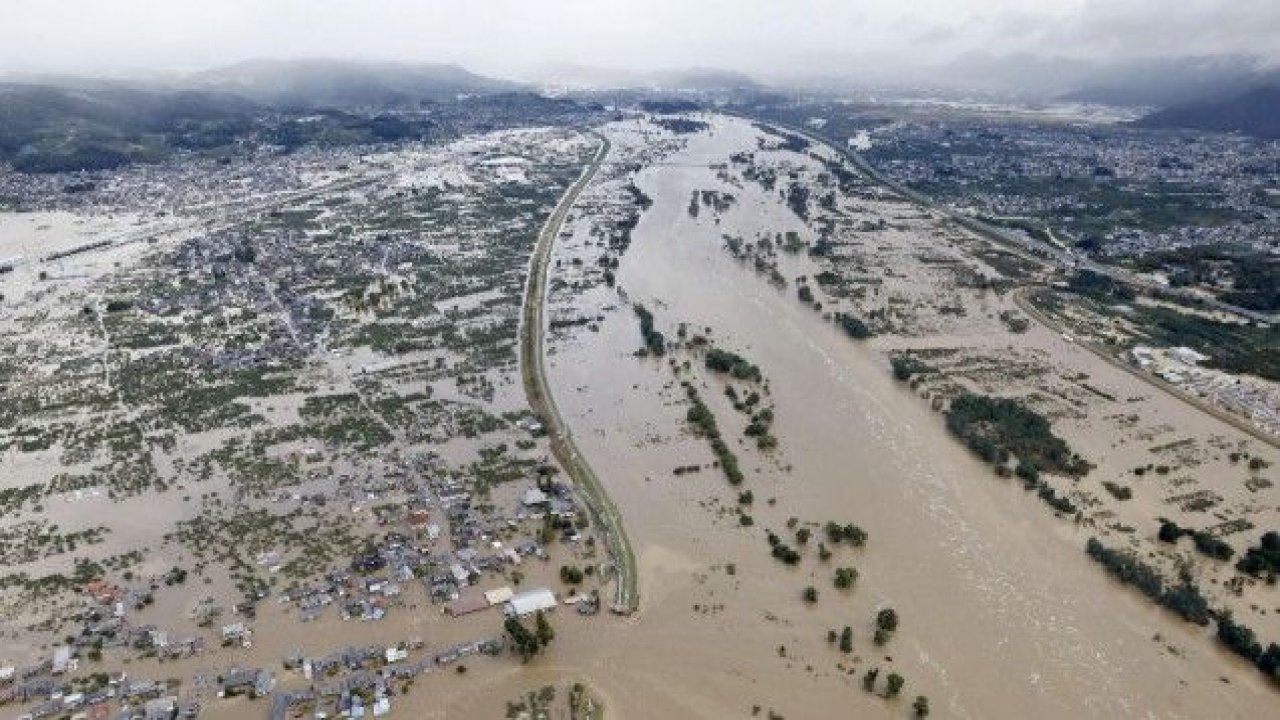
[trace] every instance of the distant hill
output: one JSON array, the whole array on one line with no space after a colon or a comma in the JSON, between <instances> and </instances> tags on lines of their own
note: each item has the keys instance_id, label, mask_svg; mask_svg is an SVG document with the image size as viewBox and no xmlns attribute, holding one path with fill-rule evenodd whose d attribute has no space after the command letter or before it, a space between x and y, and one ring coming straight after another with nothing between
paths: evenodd
<instances>
[{"instance_id":1,"label":"distant hill","mask_svg":"<svg viewBox=\"0 0 1280 720\"><path fill-rule=\"evenodd\" d=\"M1207 100L1174 106L1150 114L1137 121L1136 125L1145 127L1182 128L1224 132L1235 132L1270 139L1280 139L1280 85L1257 88L1223 99Z\"/></svg>"},{"instance_id":2,"label":"distant hill","mask_svg":"<svg viewBox=\"0 0 1280 720\"><path fill-rule=\"evenodd\" d=\"M1257 59L1237 56L1183 57L1159 58L1102 66L1077 81L1078 88L1063 95L1059 99L1127 106L1143 106L1166 107L1207 100L1225 99L1251 89L1280 83L1280 72L1262 66Z\"/></svg>"},{"instance_id":3,"label":"distant hill","mask_svg":"<svg viewBox=\"0 0 1280 720\"><path fill-rule=\"evenodd\" d=\"M259 99L250 99L226 90L209 90L216 84L206 81L204 89L142 88L88 79L58 79L58 85L0 82L0 162L26 174L110 170L135 163L161 160L179 152L195 152L220 157L264 145L288 153L307 146L332 147L411 141L437 141L464 134L538 123L570 125L600 111L600 106L565 98L550 98L504 83L490 81L457 69L376 70L368 88L361 85L364 70L321 72L291 64L287 71L225 73L222 88L233 88Z\"/></svg>"},{"instance_id":4,"label":"distant hill","mask_svg":"<svg viewBox=\"0 0 1280 720\"><path fill-rule=\"evenodd\" d=\"M713 68L690 68L686 69L646 71L613 69L580 65L560 64L530 70L528 76L539 83L585 91L636 90L675 92L727 93L748 91L757 92L764 90L762 85L744 73Z\"/></svg>"},{"instance_id":5,"label":"distant hill","mask_svg":"<svg viewBox=\"0 0 1280 720\"><path fill-rule=\"evenodd\" d=\"M231 95L202 91L156 91L119 88L78 90L37 85L0 84L0 158L27 172L50 172L85 169L110 169L159 155L168 146L204 147L244 131L260 108L246 99Z\"/></svg>"},{"instance_id":6,"label":"distant hill","mask_svg":"<svg viewBox=\"0 0 1280 720\"><path fill-rule=\"evenodd\" d=\"M711 68L693 68L685 70L656 72L647 76L647 84L658 89L699 91L700 92L756 92L764 89L759 83L746 74Z\"/></svg>"},{"instance_id":7,"label":"distant hill","mask_svg":"<svg viewBox=\"0 0 1280 720\"><path fill-rule=\"evenodd\" d=\"M333 108L406 106L431 101L452 99L462 94L484 94L519 90L516 84L475 74L455 65L385 63L330 60L252 60L195 74L187 80L195 86L240 95L254 101L279 107L302 108Z\"/></svg>"}]
</instances>

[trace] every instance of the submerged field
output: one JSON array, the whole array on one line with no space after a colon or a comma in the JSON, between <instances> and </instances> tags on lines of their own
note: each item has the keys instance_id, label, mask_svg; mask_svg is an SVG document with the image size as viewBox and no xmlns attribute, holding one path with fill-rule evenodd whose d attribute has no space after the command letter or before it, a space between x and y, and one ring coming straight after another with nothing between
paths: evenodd
<instances>
[{"instance_id":1,"label":"submerged field","mask_svg":"<svg viewBox=\"0 0 1280 720\"><path fill-rule=\"evenodd\" d=\"M0 332L4 650L0 663L36 669L1 689L31 708L56 685L45 662L65 645L81 662L68 676L94 693L122 668L215 717L266 716L274 702L297 714L389 699L395 717L708 717L936 717L1266 717L1277 695L1265 672L1269 643L1280 639L1273 553L1262 534L1278 527L1274 447L1099 356L1027 312L1026 289L1060 280L1035 259L979 238L867 181L834 151L784 130L722 115L634 116L599 127L608 154L559 227L547 268L544 358L551 392L578 451L616 507L636 557L639 609L625 617L610 615L616 566L579 493L569 486L521 384L517 338L537 233L601 146L592 135L559 128L507 131L365 156L281 160L268 177L228 179L225 203L193 203L176 180L163 218L114 199L109 246L82 249L108 221L102 210L0 215L0 238L33 259L5 277ZM562 604L536 648L493 607L450 617L479 593L549 587ZM233 668L267 669L276 688L260 699L217 697ZM1260 647L1247 662L1225 648L1222 629L1248 628ZM1058 317L1083 309L1067 292ZM252 635L221 640L238 623Z\"/></svg>"}]
</instances>

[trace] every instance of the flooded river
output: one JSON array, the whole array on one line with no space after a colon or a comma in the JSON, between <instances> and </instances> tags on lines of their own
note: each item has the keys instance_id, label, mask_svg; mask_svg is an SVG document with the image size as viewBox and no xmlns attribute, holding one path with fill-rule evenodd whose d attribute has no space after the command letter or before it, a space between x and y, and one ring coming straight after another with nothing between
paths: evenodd
<instances>
[{"instance_id":1,"label":"flooded river","mask_svg":"<svg viewBox=\"0 0 1280 720\"><path fill-rule=\"evenodd\" d=\"M740 202L718 223L696 222L685 213L691 191L722 187L710 165L756 145L757 131L745 122L723 119L663 165L642 169L636 183L655 203L642 217L616 277L628 296L652 309L661 330L674 338L676 322L708 328L720 346L740 351L763 369L776 407L779 450L770 458L747 446L736 447L753 493L755 527L742 528L731 510L736 493L715 469L674 477L675 466L712 460L704 440L685 433L683 394L666 360L632 357L640 342L635 317L625 306L606 315L597 333L582 333L556 347L549 370L561 409L624 516L641 568L641 612L624 623L597 623L559 645L535 674L566 674L595 684L618 717L743 717L758 705L791 717L827 717L856 707L859 716L903 716L915 694L929 695L936 717L1263 717L1274 709L1274 692L1248 677L1227 685L1218 678L1232 661L1193 627L1179 623L1108 579L1081 551L1088 533L1052 519L1033 495L1014 492L946 435L940 419L890 377L886 360L870 346L849 340L788 291L776 290L722 250L720 235L786 231L798 223L776 195L754 186L732 189ZM855 522L871 534L866 549L840 549L831 563L821 563L811 550L796 568L770 559L765 529L782 532L789 517L804 522ZM905 676L904 700L888 701L861 691L861 676L870 666ZM879 607L894 607L903 621L894 638L882 648L871 644L872 618ZM701 376L702 394L735 439L738 424L717 380ZM831 588L832 568L855 565L862 575L851 594ZM854 627L855 652L847 657L826 642L828 628ZM583 302L620 303L614 291L601 288L583 296ZM821 599L810 607L800 599L805 585L819 587Z\"/></svg>"}]
</instances>

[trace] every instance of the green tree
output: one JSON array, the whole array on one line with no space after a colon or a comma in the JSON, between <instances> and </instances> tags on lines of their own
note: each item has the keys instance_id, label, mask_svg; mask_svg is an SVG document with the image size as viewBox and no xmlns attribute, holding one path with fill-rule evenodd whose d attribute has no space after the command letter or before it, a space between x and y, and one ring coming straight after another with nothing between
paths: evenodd
<instances>
[{"instance_id":1,"label":"green tree","mask_svg":"<svg viewBox=\"0 0 1280 720\"><path fill-rule=\"evenodd\" d=\"M887 686L885 692L885 697L888 698L896 697L900 692L905 682L904 678L900 675L896 673L890 673L887 678Z\"/></svg>"},{"instance_id":2,"label":"green tree","mask_svg":"<svg viewBox=\"0 0 1280 720\"><path fill-rule=\"evenodd\" d=\"M547 647L555 637L555 633L548 620L543 612L536 613L535 631L535 635L540 646L543 648Z\"/></svg>"},{"instance_id":3,"label":"green tree","mask_svg":"<svg viewBox=\"0 0 1280 720\"><path fill-rule=\"evenodd\" d=\"M876 680L878 676L878 668L872 668L865 673L862 679L864 690L868 692L872 692L874 688Z\"/></svg>"},{"instance_id":4,"label":"green tree","mask_svg":"<svg viewBox=\"0 0 1280 720\"><path fill-rule=\"evenodd\" d=\"M803 597L806 602L811 604L817 602L818 598L818 593L815 587L809 586L804 589Z\"/></svg>"},{"instance_id":5,"label":"green tree","mask_svg":"<svg viewBox=\"0 0 1280 720\"><path fill-rule=\"evenodd\" d=\"M895 631L898 625L898 617L896 611L891 608L885 608L878 612L876 620L876 627L890 632Z\"/></svg>"},{"instance_id":6,"label":"green tree","mask_svg":"<svg viewBox=\"0 0 1280 720\"><path fill-rule=\"evenodd\" d=\"M839 643L840 650L847 654L852 652L853 648L853 632L851 626L845 626L840 634Z\"/></svg>"},{"instance_id":7,"label":"green tree","mask_svg":"<svg viewBox=\"0 0 1280 720\"><path fill-rule=\"evenodd\" d=\"M926 718L929 714L929 703L927 697L918 695L913 704L913 710L917 718Z\"/></svg>"},{"instance_id":8,"label":"green tree","mask_svg":"<svg viewBox=\"0 0 1280 720\"><path fill-rule=\"evenodd\" d=\"M503 626L511 639L513 649L526 662L537 654L540 648L539 640L535 634L530 632L516 617L508 617Z\"/></svg>"},{"instance_id":9,"label":"green tree","mask_svg":"<svg viewBox=\"0 0 1280 720\"><path fill-rule=\"evenodd\" d=\"M833 582L836 588L844 590L852 588L858 577L858 572L855 568L849 567L843 567L836 570Z\"/></svg>"}]
</instances>

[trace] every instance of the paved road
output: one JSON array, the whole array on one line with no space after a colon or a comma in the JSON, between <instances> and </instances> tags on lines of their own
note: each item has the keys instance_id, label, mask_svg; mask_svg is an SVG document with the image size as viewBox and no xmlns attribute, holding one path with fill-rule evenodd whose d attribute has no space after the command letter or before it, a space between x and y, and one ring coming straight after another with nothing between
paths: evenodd
<instances>
[{"instance_id":1,"label":"paved road","mask_svg":"<svg viewBox=\"0 0 1280 720\"><path fill-rule=\"evenodd\" d=\"M570 476L583 496L595 526L602 536L616 573L616 594L612 610L621 614L629 614L638 608L637 572L634 555L617 509L584 456L577 447L567 425L559 413L546 375L544 342L546 325L544 314L551 250L569 211L579 195L600 168L610 149L608 140L598 135L601 145L591 164L566 192L540 232L532 257L521 316L520 339L520 359L522 378L530 407L541 418L549 436L553 455Z\"/></svg>"}]
</instances>

